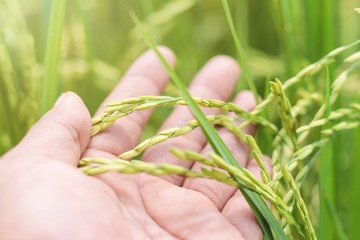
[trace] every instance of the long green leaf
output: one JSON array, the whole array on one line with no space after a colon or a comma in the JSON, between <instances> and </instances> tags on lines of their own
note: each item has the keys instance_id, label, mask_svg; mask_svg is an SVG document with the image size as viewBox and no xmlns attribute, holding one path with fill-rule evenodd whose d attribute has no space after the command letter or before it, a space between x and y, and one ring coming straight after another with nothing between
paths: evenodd
<instances>
[{"instance_id":1,"label":"long green leaf","mask_svg":"<svg viewBox=\"0 0 360 240\"><path fill-rule=\"evenodd\" d=\"M337 211L332 204L329 204L329 201L326 199L325 198L326 205L330 214L332 219L333 219L335 228L334 230L335 230L334 232L337 236L339 240L349 240L349 239L346 234L344 230L343 224L340 219L340 217L337 212Z\"/></svg>"},{"instance_id":2,"label":"long green leaf","mask_svg":"<svg viewBox=\"0 0 360 240\"><path fill-rule=\"evenodd\" d=\"M230 164L239 168L241 168L240 166L218 134L216 130L206 118L187 90L185 86L179 77L166 61L159 51L158 51L155 43L149 35L133 11L130 10L130 14L137 26L141 31L148 45L155 52L170 76L173 82L177 87L188 104L193 114L200 124L203 132L216 153L226 160ZM265 239L274 239L270 227L273 228L272 229L279 239L288 239L281 227L274 217L269 208L264 201L258 194L243 188L240 189L245 198L248 202L258 220L264 232ZM238 179L236 179L240 185L244 186L245 185Z\"/></svg>"},{"instance_id":3,"label":"long green leaf","mask_svg":"<svg viewBox=\"0 0 360 240\"><path fill-rule=\"evenodd\" d=\"M350 239L360 239L360 233L357 222L359 218L360 208L359 209L360 195L360 189L358 185L360 181L360 163L359 159L360 153L360 128L358 128L354 131L353 152L351 159L352 159L351 169L352 173L351 184L351 200L349 210L351 207L351 211L348 218L350 223L349 228Z\"/></svg>"},{"instance_id":4,"label":"long green leaf","mask_svg":"<svg viewBox=\"0 0 360 240\"><path fill-rule=\"evenodd\" d=\"M55 102L57 98L58 94L59 83L58 70L60 54L61 41L65 10L66 0L53 0L51 10L50 23L48 28L47 41L46 51L45 56L45 69L43 87L42 91L41 106L41 114L43 114L51 108Z\"/></svg>"},{"instance_id":5,"label":"long green leaf","mask_svg":"<svg viewBox=\"0 0 360 240\"><path fill-rule=\"evenodd\" d=\"M329 240L333 239L334 234L333 229L334 229L331 214L327 205L333 206L334 202L334 173L333 164L332 147L331 142L326 143L322 150L322 154L320 160L319 178L320 182L319 194L320 198L320 216L319 224L320 222L319 231L319 239ZM331 80L329 76L329 72L327 70L327 81L325 101L325 118L329 115L331 111ZM331 128L331 124L329 122L324 128Z\"/></svg>"},{"instance_id":6,"label":"long green leaf","mask_svg":"<svg viewBox=\"0 0 360 240\"><path fill-rule=\"evenodd\" d=\"M236 31L232 18L230 9L227 0L222 0L223 7L232 36L239 56L239 61L248 83L250 89L253 93L256 101L258 104L259 99L258 97L258 93L250 71L249 67L247 63L246 55Z\"/></svg>"}]
</instances>

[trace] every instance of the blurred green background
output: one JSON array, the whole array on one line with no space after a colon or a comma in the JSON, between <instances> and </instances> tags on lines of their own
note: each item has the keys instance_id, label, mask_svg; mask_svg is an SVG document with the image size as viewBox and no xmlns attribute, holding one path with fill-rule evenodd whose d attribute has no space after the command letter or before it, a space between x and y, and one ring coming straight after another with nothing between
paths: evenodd
<instances>
[{"instance_id":1,"label":"blurred green background","mask_svg":"<svg viewBox=\"0 0 360 240\"><path fill-rule=\"evenodd\" d=\"M75 0L66 2L65 17L61 45L59 71L58 96L62 92L70 90L79 94L84 100L92 114L104 98L121 77L131 63L146 47L129 16L128 7L132 8L149 29L152 36L161 44L169 46L178 57L176 70L185 82L190 82L192 77L207 60L216 54L226 54L237 58L236 50L226 20L221 2L217 0ZM336 47L352 42L360 37L360 16L353 9L360 6L359 0L302 0L234 0L229 2L239 36L244 46L253 77L261 96L268 92L267 79L277 77L282 80L288 79L304 67L317 60ZM40 102L47 100L42 98L42 91L46 45L52 0L0 0L0 156L16 144L40 116ZM352 163L359 152L353 138L359 134L359 130L339 136L335 157L341 160L337 167L337 187L339 195L337 209L345 226L345 230L351 232L352 239L360 239L355 226L351 227L350 207L351 191L344 189L343 184L353 180L360 172L351 171ZM340 104L344 105L359 100L358 90L360 86L357 78L350 78L341 95ZM169 111L156 111L146 134L153 133ZM308 81L314 81L312 88L324 87L325 81L319 76ZM343 69L335 63L330 68L332 79ZM177 94L173 86L169 85L165 93L171 95ZM246 81L240 81L237 90L248 88ZM269 149L271 142L262 141L263 147ZM296 99L295 89L294 93L293 100Z\"/></svg>"},{"instance_id":2,"label":"blurred green background","mask_svg":"<svg viewBox=\"0 0 360 240\"><path fill-rule=\"evenodd\" d=\"M58 93L70 90L77 92L84 100L92 113L131 63L146 47L129 16L127 8L132 7L138 16L144 21L157 41L172 48L178 57L177 70L185 81L189 81L199 68L211 57L218 54L227 54L236 58L236 52L220 1L182 0L165 1L157 0L116 1L106 0L76 0L67 1L61 46L61 57L59 69L60 81L58 88ZM246 50L250 66L260 92L264 92L264 81L268 77L288 78L303 67L319 58L335 47L352 41L359 36L359 17L353 10L358 2L353 0L339 1L263 1L250 1L229 1L239 35ZM17 143L28 129L39 117L39 106L43 76L47 34L52 0L0 0L0 8L0 65L1 109L1 130L0 153ZM245 81L241 81L239 88L247 87Z\"/></svg>"}]
</instances>

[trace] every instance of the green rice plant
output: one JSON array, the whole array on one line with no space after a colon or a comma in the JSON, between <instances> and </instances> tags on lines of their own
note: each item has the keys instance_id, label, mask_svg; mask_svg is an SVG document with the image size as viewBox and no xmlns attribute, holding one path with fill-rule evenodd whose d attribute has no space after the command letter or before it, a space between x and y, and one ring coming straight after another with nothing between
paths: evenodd
<instances>
[{"instance_id":1,"label":"green rice plant","mask_svg":"<svg viewBox=\"0 0 360 240\"><path fill-rule=\"evenodd\" d=\"M337 99L339 92L341 88L348 78L351 73L357 68L358 68L359 64L358 62L355 62L348 68L341 73L333 82L331 87L332 91L330 95L330 103L328 104L334 104ZM314 117L312 121L315 121L324 115L326 110L325 105L325 104L321 106L321 107L317 112ZM298 138L299 143L301 144L308 135L308 133L302 133Z\"/></svg>"},{"instance_id":2,"label":"green rice plant","mask_svg":"<svg viewBox=\"0 0 360 240\"><path fill-rule=\"evenodd\" d=\"M295 180L289 175L289 171L293 171L299 162L318 154L322 146L327 143L336 132L356 127L360 124L341 122L326 130L322 131L323 137L323 141L316 141L299 149L292 154L295 158L289 161L286 165L282 165L280 171L275 173L275 178L271 179L264 166L261 159L261 152L253 139L249 137L246 137L258 162L262 171L262 175L267 185L272 186L284 176L294 193L293 195L287 194L286 199L290 199L292 195L295 196L296 205L304 225L305 233L302 231L300 226L293 220L293 216L287 211L281 200L280 196L274 198L270 197L275 193L263 184L259 182L244 169L231 166L218 155L211 155L211 160L207 160L195 153L185 154L178 150L171 150L183 159L188 158L194 161L200 161L201 163L215 167L218 167L230 173L225 179L235 176L241 179L241 187L254 191L261 195L272 203L280 216L287 221L286 226L293 226L300 236L304 234L311 239L316 239L312 225L302 198L298 189L300 187L309 168L304 168L300 171ZM154 100L155 98L158 102L143 102L148 97L141 97L139 98L127 99L109 104L104 113L116 114L122 110L126 115L132 113L137 106L139 110L160 106L164 106L169 103L173 105L181 99L172 99L168 97L151 97L147 99ZM194 127L199 125L199 122L191 121L188 127L165 130L161 132L153 137L146 140L132 150L121 155L126 159L134 157L153 145L165 141L171 137L179 136L191 131ZM285 118L291 111L291 107L285 95L281 83L277 80L277 85L273 84L272 87L273 94L277 99L283 112L280 112L280 117L284 123L283 126L285 131L291 130L295 132L293 117L289 118ZM336 111L328 111L329 120L321 120L320 122L312 123L308 126L299 127L301 131L307 131L316 126L323 125L332 120L342 119L342 113L350 116L356 113L358 106L354 103L351 109L340 109ZM213 100L214 106L224 106L224 102ZM201 106L204 100L198 99L193 102ZM96 124L101 121L104 117L99 117L92 123ZM330 102L330 89L327 96L328 102ZM208 120L216 120L212 117L208 117ZM254 184L260 187L260 189L254 188ZM136 107L130 106L136 102ZM171 174L177 173L169 171L168 173ZM250 177L250 179L245 178L244 176ZM292 141L294 145L297 141ZM158 101L167 99L164 101Z\"/></svg>"},{"instance_id":3,"label":"green rice plant","mask_svg":"<svg viewBox=\"0 0 360 240\"><path fill-rule=\"evenodd\" d=\"M337 56L341 54L347 50L357 46L360 44L360 40L358 40L354 42L347 45L342 46L333 50L325 56L318 61L311 64L307 66L300 71L294 76L286 80L284 84L283 85L284 90L286 90L296 84L300 82L303 78L308 77L314 76L316 74L325 67L332 63ZM252 112L253 114L257 114L261 112L274 98L275 97L271 94L258 105L257 106Z\"/></svg>"},{"instance_id":4,"label":"green rice plant","mask_svg":"<svg viewBox=\"0 0 360 240\"><path fill-rule=\"evenodd\" d=\"M354 104L349 108L341 108L337 110L328 109L324 116L321 112L324 107L320 107L317 114L318 117L309 123L296 128L294 117L300 117L306 114L306 108L310 107L312 102L322 100L318 93L306 93L311 98L305 98L297 103L292 108L285 94L285 90L306 77L310 77L319 72L330 63L339 54L359 44L359 40L351 44L335 49L319 61L310 65L284 83L284 88L279 80L271 84L272 95L268 96L251 114L240 114L239 116L246 120L240 127L232 127L232 121L226 121L229 129L243 129L249 122L256 122L253 116L260 115L273 99L276 99L279 105L280 116L283 128L278 132L288 134L295 151L289 151L287 141L280 141L279 145L286 154L283 157L282 164L274 166L274 177L269 176L263 163L261 151L252 137L247 136L246 139L261 170L261 174L265 184L261 183L250 174L246 169L238 168L230 165L217 154L211 154L209 159L195 153L185 152L175 149L170 150L180 158L200 162L208 166L224 169L229 175L224 176L223 172L216 173L217 177L209 177L226 183L254 191L272 203L279 219L285 221L283 227L288 236L293 235L291 229L295 229L298 235L311 239L316 239L315 231L304 200L301 195L300 190L308 174L321 150L326 150L325 145L340 131L355 128L359 125L356 120L358 116L357 111L358 105ZM139 110L178 104L188 103L180 98L161 102L168 97L159 97L155 102L142 102L139 98L122 100L125 102L110 103L102 116L94 119L93 123L95 127L102 121L108 117L110 121L108 125L123 115L131 114L135 110ZM153 145L166 140L189 132L195 127L194 123L198 126L200 122L191 121L187 127L165 130L146 140L132 150L119 156L127 159L136 156ZM336 121L337 123L321 131L322 138L303 145L305 141L298 142L297 138L298 134L306 132ZM332 90L329 90L325 98L327 102L326 106L335 101L341 85L343 85L352 67L345 70L346 74L341 75L334 82ZM215 100L208 100L211 104L205 104L206 107L218 107L226 112L231 111L223 102ZM216 171L202 169L197 176L208 177ZM201 106L207 100L195 99L194 103ZM236 181L230 180L233 176L240 178L242 184L237 185ZM288 184L288 187L278 185L283 177ZM291 176L290 171L297 171L295 179ZM147 36L150 46L155 49L151 39ZM180 79L169 69L169 73L176 79ZM169 170L167 174L176 174L176 170ZM285 203L281 199L281 194L285 194ZM302 162L308 162L309 165L298 165ZM149 169L149 174L156 174L156 169L152 173ZM102 166L96 166L99 172ZM207 119L213 121L212 116ZM237 136L244 136L238 132ZM329 221L330 216L324 218ZM179 172L180 175L186 175L183 173ZM320 119L321 115L326 117ZM146 34L144 29L142 34ZM243 141L245 137L240 137ZM272 189L277 189L274 193ZM336 212L331 215L336 216ZM295 169L300 166L299 170ZM286 202L289 206L284 205ZM270 196L278 196L274 198Z\"/></svg>"},{"instance_id":5,"label":"green rice plant","mask_svg":"<svg viewBox=\"0 0 360 240\"><path fill-rule=\"evenodd\" d=\"M133 12L131 12L131 16L143 34L146 41L151 49L153 49L169 74L173 82L181 93L184 98L189 105L191 111L201 125L202 130L215 152L225 159L228 163L240 169L242 168L240 166L220 137L213 126L207 120L205 116L198 106L187 91L181 80L165 60L157 49L156 45L148 34L139 20ZM270 225L272 229L280 239L287 239L287 237L279 226L263 199L258 194L246 189L240 188L240 190L252 209L264 233L266 239L273 239L270 228ZM241 180L236 177L233 178L241 184Z\"/></svg>"},{"instance_id":6,"label":"green rice plant","mask_svg":"<svg viewBox=\"0 0 360 240\"><path fill-rule=\"evenodd\" d=\"M315 141L307 145L298 148L294 153L290 153L291 159L279 169L274 168L275 173L273 177L268 174L261 158L262 154L254 139L248 136L246 138L260 167L265 184L261 183L255 178L246 169L238 168L230 165L217 154L210 155L210 159L205 158L199 154L192 152L183 152L179 150L171 150L174 154L182 159L186 159L194 161L198 161L208 166L220 168L229 173L226 177L222 173L215 173L219 178L209 175L214 174L214 170L204 170L203 168L201 173L190 173L196 176L209 177L224 182L232 185L236 185L256 192L273 204L281 219L285 220L284 230L292 226L300 236L306 235L310 239L316 239L310 218L299 190L303 183L307 174L313 165L314 161L324 147L332 138L337 132L355 128L360 125L357 121L351 122L359 117L358 112L359 108L358 104L352 104L351 108L344 108L336 110L329 110L325 118L312 122L308 125L300 126L296 131L301 132L308 131L316 127L322 126L332 121L341 121L329 128L321 131L323 137L321 141ZM174 103L186 104L181 98L161 97L148 97L143 97L126 99L108 104L108 109L105 109L105 113L116 114L119 109L123 109L126 114L130 114L134 109L141 110L159 106L174 105ZM169 129L159 133L153 137L146 140L133 150L128 151L119 157L132 158L151 146L160 142L165 141L171 137L176 137L191 131L194 127L200 124L195 120L190 122L188 127ZM286 112L291 112L291 107L285 96L281 84L278 80L275 86L273 82L272 89L273 93L277 98L283 112L280 112L280 117L283 122L283 129L287 132L286 128L295 131L293 121L293 116L286 118ZM286 194L286 202L290 202L291 206L295 206L299 213L297 221L292 215L282 201L278 186L275 193L272 190L283 176L294 193L290 192L283 187ZM194 99L197 105L203 106L205 102L212 102L212 104L207 103L205 106L225 106L224 102L213 100ZM300 162L310 158L309 166L301 168L295 179L289 176L290 171L294 171ZM111 166L101 169L101 166L94 167L93 173L90 167L87 168L91 174L112 170L121 171ZM220 123L225 119L231 121L225 121L227 124L231 123L233 119L229 118L224 118L217 122L215 117L209 116L208 120L213 123ZM335 96L337 91L330 91L330 87L328 87L327 102L330 103L331 99L331 92ZM301 107L309 103L303 102L297 106L296 117L301 111ZM241 184L232 180L228 180L235 176L241 179ZM156 174L157 171L162 174L166 173L159 170L149 170L149 174ZM93 122L96 125L104 117L96 117ZM169 170L167 174L177 174L175 169L174 171ZM87 159L84 163L87 161L86 167L93 160ZM155 102L144 102L144 100L155 100ZM178 174L186 175L183 170ZM350 122L346 122L344 117L348 118ZM136 103L135 107L130 105ZM152 169L157 169L154 165ZM295 208L291 207L292 212ZM295 197L293 201L289 200ZM287 124L290 120L291 124ZM294 140L293 143L298 144Z\"/></svg>"}]
</instances>

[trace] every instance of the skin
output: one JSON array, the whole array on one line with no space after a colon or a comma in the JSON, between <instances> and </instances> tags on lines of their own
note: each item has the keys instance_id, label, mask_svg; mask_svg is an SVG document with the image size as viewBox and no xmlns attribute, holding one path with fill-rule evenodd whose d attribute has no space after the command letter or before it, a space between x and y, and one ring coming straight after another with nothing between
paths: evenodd
<instances>
[{"instance_id":1,"label":"skin","mask_svg":"<svg viewBox=\"0 0 360 240\"><path fill-rule=\"evenodd\" d=\"M137 112L119 120L112 126L90 139L91 121L90 114L81 99L75 93L65 93L59 99L53 108L38 121L19 144L0 159L0 217L0 239L255 239L262 239L262 233L248 205L237 189L206 179L187 179L180 177L155 177L144 174L128 175L109 173L94 177L88 176L77 170L78 160L83 157L100 157L113 159L121 153L134 147L139 141L140 136L151 114L150 110ZM163 67L152 52L146 52L136 60L120 82L104 102L142 95L160 95L169 79ZM239 67L233 59L225 56L219 56L210 60L195 77L190 87L191 93L195 96L228 100L234 88L240 72ZM163 162L176 164L196 170L200 168L201 164L181 161L170 155L167 149L170 145L205 153L211 150L199 129L189 134L152 147L144 154L142 161L157 163ZM241 165L249 169L258 175L259 170L255 163L248 160L248 149L222 128L220 134ZM186 107L177 107L165 122L161 129L184 125L186 121L194 119ZM254 99L249 92L242 92L233 100L245 109L250 110L255 106ZM160 47L161 52L171 65L175 65L175 56L168 48ZM205 114L217 114L218 110L204 109ZM255 130L254 125L245 130L252 135ZM103 104L97 112L103 111Z\"/></svg>"}]
</instances>

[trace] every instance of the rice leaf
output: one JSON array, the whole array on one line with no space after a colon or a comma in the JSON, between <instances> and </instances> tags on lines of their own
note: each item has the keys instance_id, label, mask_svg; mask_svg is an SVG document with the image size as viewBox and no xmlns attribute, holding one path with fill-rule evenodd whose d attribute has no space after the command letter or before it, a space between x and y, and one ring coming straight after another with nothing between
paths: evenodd
<instances>
[{"instance_id":1,"label":"rice leaf","mask_svg":"<svg viewBox=\"0 0 360 240\"><path fill-rule=\"evenodd\" d=\"M351 167L352 171L351 186L351 203L350 203L352 211L350 213L348 218L350 223L349 226L349 231L350 239L360 239L360 232L358 228L358 223L360 208L359 210L360 194L360 189L358 185L360 181L360 163L359 159L360 153L360 128L357 128L354 132L354 138L352 154L352 163Z\"/></svg>"},{"instance_id":2,"label":"rice leaf","mask_svg":"<svg viewBox=\"0 0 360 240\"><path fill-rule=\"evenodd\" d=\"M240 66L241 66L247 80L249 87L253 93L257 104L258 103L259 103L258 93L254 82L251 75L248 63L246 57L245 52L243 48L239 38L236 32L236 31L232 18L230 9L227 0L222 0L222 2L224 10L233 39L239 56Z\"/></svg>"},{"instance_id":3,"label":"rice leaf","mask_svg":"<svg viewBox=\"0 0 360 240\"><path fill-rule=\"evenodd\" d=\"M343 224L340 219L339 215L338 215L336 210L334 206L335 205L330 204L328 200L326 199L325 198L325 202L329 212L331 216L334 221L334 224L336 231L334 231L337 235L339 240L349 240L349 239L346 234L344 230Z\"/></svg>"},{"instance_id":4,"label":"rice leaf","mask_svg":"<svg viewBox=\"0 0 360 240\"><path fill-rule=\"evenodd\" d=\"M62 33L65 12L66 0L54 0L52 4L51 10L50 23L48 29L46 49L45 58L45 64L44 69L45 69L43 86L42 91L42 96L40 109L42 114L43 114L52 107L56 100L58 95L59 82L58 71L60 52Z\"/></svg>"},{"instance_id":5,"label":"rice leaf","mask_svg":"<svg viewBox=\"0 0 360 240\"><path fill-rule=\"evenodd\" d=\"M281 39L281 44L283 45L286 63L286 66L288 75L293 75L298 66L298 50L297 45L298 47L295 31L296 27L294 9L294 2L286 0L278 0L279 9L280 21L282 32Z\"/></svg>"},{"instance_id":6,"label":"rice leaf","mask_svg":"<svg viewBox=\"0 0 360 240\"><path fill-rule=\"evenodd\" d=\"M335 186L334 181L334 170L331 140L323 146L322 153L320 160L319 179L320 188L319 189L320 202L319 231L319 239L329 240L333 239L334 234L333 227L333 221L327 205L333 206L334 200L334 190ZM325 102L325 117L329 117L331 110L331 81L329 76L329 72L327 70L327 76ZM325 129L331 129L331 123L325 124Z\"/></svg>"}]
</instances>

